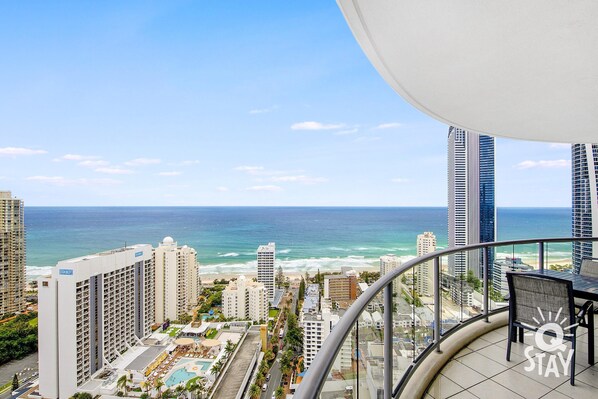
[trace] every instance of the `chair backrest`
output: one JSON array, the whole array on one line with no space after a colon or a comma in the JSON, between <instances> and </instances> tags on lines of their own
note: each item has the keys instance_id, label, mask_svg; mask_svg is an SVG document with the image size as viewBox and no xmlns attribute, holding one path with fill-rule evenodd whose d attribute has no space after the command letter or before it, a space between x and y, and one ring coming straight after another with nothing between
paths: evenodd
<instances>
[{"instance_id":1,"label":"chair backrest","mask_svg":"<svg viewBox=\"0 0 598 399\"><path fill-rule=\"evenodd\" d=\"M549 276L519 272L507 272L507 278L509 287L511 316L513 321L537 327L549 322L549 319L555 320L557 314L559 314L557 324L566 319L566 326L574 324L575 316L572 282Z\"/></svg>"},{"instance_id":2,"label":"chair backrest","mask_svg":"<svg viewBox=\"0 0 598 399\"><path fill-rule=\"evenodd\" d=\"M579 274L583 276L598 278L598 260L587 259L583 259L579 270Z\"/></svg>"}]
</instances>

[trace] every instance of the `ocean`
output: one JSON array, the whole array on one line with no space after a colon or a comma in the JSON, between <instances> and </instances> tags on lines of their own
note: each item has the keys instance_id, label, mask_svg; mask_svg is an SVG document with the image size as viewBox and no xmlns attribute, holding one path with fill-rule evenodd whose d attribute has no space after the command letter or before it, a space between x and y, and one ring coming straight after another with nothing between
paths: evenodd
<instances>
[{"instance_id":1,"label":"ocean","mask_svg":"<svg viewBox=\"0 0 598 399\"><path fill-rule=\"evenodd\" d=\"M369 207L25 207L25 220L27 235L27 273L30 278L48 272L58 261L137 243L147 243L156 246L166 236L171 236L181 245L189 245L197 250L202 274L256 272L256 247L269 242L276 242L277 261L287 272L338 270L342 266L365 267L375 265L381 255L393 253L407 260L416 255L416 236L425 231L431 231L436 235L439 249L447 247L447 208L397 207L391 208ZM567 208L498 208L497 213L497 240L506 240L545 237L567 237L571 235L571 210ZM531 259L537 257L533 245L497 250L497 256L514 254ZM569 243L549 247L549 259L565 259L571 256Z\"/></svg>"}]
</instances>

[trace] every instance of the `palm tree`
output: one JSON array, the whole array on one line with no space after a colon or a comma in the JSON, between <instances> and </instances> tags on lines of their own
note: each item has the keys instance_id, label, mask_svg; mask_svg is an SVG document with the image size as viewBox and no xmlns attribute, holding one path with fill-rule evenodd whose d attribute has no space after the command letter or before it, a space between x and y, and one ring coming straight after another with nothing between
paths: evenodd
<instances>
[{"instance_id":1,"label":"palm tree","mask_svg":"<svg viewBox=\"0 0 598 399\"><path fill-rule=\"evenodd\" d=\"M83 392L78 395L77 399L91 399L93 398L92 395L86 392Z\"/></svg>"},{"instance_id":2,"label":"palm tree","mask_svg":"<svg viewBox=\"0 0 598 399\"><path fill-rule=\"evenodd\" d=\"M124 392L124 395L127 395L128 391L128 385L129 381L128 376L127 374L123 374L117 381L117 388L123 392Z\"/></svg>"},{"instance_id":3,"label":"palm tree","mask_svg":"<svg viewBox=\"0 0 598 399\"><path fill-rule=\"evenodd\" d=\"M261 386L264 384L265 380L265 375L260 371L259 371L256 377L255 383L259 386Z\"/></svg>"},{"instance_id":4,"label":"palm tree","mask_svg":"<svg viewBox=\"0 0 598 399\"><path fill-rule=\"evenodd\" d=\"M260 396L261 392L261 390L259 386L255 384L250 385L249 394L252 399L258 398Z\"/></svg>"},{"instance_id":5,"label":"palm tree","mask_svg":"<svg viewBox=\"0 0 598 399\"><path fill-rule=\"evenodd\" d=\"M230 339L228 340L227 341L224 350L224 352L227 357L233 352L236 346L235 343L234 345Z\"/></svg>"},{"instance_id":6,"label":"palm tree","mask_svg":"<svg viewBox=\"0 0 598 399\"><path fill-rule=\"evenodd\" d=\"M274 391L275 397L277 399L281 399L283 398L285 394L284 390L282 386L280 386Z\"/></svg>"},{"instance_id":7,"label":"palm tree","mask_svg":"<svg viewBox=\"0 0 598 399\"><path fill-rule=\"evenodd\" d=\"M157 397L160 398L162 397L162 393L161 389L164 385L164 382L162 381L163 380L159 378L155 380L154 386L157 390Z\"/></svg>"},{"instance_id":8,"label":"palm tree","mask_svg":"<svg viewBox=\"0 0 598 399\"><path fill-rule=\"evenodd\" d=\"M215 375L216 376L222 371L223 365L220 359L217 362L213 363L211 370L211 374Z\"/></svg>"},{"instance_id":9,"label":"palm tree","mask_svg":"<svg viewBox=\"0 0 598 399\"><path fill-rule=\"evenodd\" d=\"M181 398L181 397L186 390L186 388L185 387L181 385L177 385L175 389L175 393L177 398Z\"/></svg>"}]
</instances>

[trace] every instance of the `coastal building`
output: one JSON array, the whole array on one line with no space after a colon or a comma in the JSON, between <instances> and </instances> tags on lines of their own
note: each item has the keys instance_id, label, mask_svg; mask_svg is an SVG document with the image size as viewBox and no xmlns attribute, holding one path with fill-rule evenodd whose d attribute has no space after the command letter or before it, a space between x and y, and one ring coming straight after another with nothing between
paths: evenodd
<instances>
[{"instance_id":1,"label":"coastal building","mask_svg":"<svg viewBox=\"0 0 598 399\"><path fill-rule=\"evenodd\" d=\"M433 265L433 261L430 260L419 265L415 268L416 278L416 289L419 295L428 296L432 296L434 288L433 281L434 274ZM436 251L436 236L431 232L425 232L417 236L417 256L419 257L432 252Z\"/></svg>"},{"instance_id":2,"label":"coastal building","mask_svg":"<svg viewBox=\"0 0 598 399\"><path fill-rule=\"evenodd\" d=\"M302 313L306 314L310 313L311 314L315 314L319 312L320 308L320 293L318 284L310 284L306 287L302 309Z\"/></svg>"},{"instance_id":3,"label":"coastal building","mask_svg":"<svg viewBox=\"0 0 598 399\"><path fill-rule=\"evenodd\" d=\"M275 275L274 271L275 259L275 243L271 242L266 245L259 245L257 252L257 278L258 282L263 283L267 290L269 302L273 302L275 292Z\"/></svg>"},{"instance_id":4,"label":"coastal building","mask_svg":"<svg viewBox=\"0 0 598 399\"><path fill-rule=\"evenodd\" d=\"M448 246L453 247L494 241L496 228L494 154L494 138L492 137L471 132L450 126L448 136ZM468 251L449 256L449 273L453 276L466 275L469 270L479 279L482 275L482 256L480 251ZM493 252L489 261L490 269L492 264Z\"/></svg>"},{"instance_id":5,"label":"coastal building","mask_svg":"<svg viewBox=\"0 0 598 399\"><path fill-rule=\"evenodd\" d=\"M492 286L496 293L498 293L504 297L509 293L506 272L509 271L529 271L533 270L533 267L523 262L521 258L506 257L505 259L495 260L493 267Z\"/></svg>"},{"instance_id":6,"label":"coastal building","mask_svg":"<svg viewBox=\"0 0 598 399\"><path fill-rule=\"evenodd\" d=\"M161 243L153 251L153 256L155 267L155 323L162 323L167 320L177 320L197 304L200 286L199 279L199 271L195 249L187 246L180 246L170 237L165 237Z\"/></svg>"},{"instance_id":7,"label":"coastal building","mask_svg":"<svg viewBox=\"0 0 598 399\"><path fill-rule=\"evenodd\" d=\"M24 310L25 304L25 258L26 254L25 247L24 204L22 200L12 197L11 192L7 191L0 191L0 315L17 312Z\"/></svg>"},{"instance_id":8,"label":"coastal building","mask_svg":"<svg viewBox=\"0 0 598 399\"><path fill-rule=\"evenodd\" d=\"M354 301L357 297L357 276L355 272L350 271L339 275L326 275L324 279L324 298L337 302L341 302Z\"/></svg>"},{"instance_id":9,"label":"coastal building","mask_svg":"<svg viewBox=\"0 0 598 399\"><path fill-rule=\"evenodd\" d=\"M83 385L105 368L112 369L111 362L122 358L122 354L130 349L151 333L154 316L154 270L151 245L136 245L59 262L52 270L52 275L38 278L39 312L39 393L44 398L69 398Z\"/></svg>"},{"instance_id":10,"label":"coastal building","mask_svg":"<svg viewBox=\"0 0 598 399\"><path fill-rule=\"evenodd\" d=\"M244 320L248 319L253 321L260 322L267 320L269 307L268 298L268 292L263 283L246 280L245 276L241 276L236 280L230 281L227 287L222 291L222 310L225 317L230 318L235 318L240 320Z\"/></svg>"},{"instance_id":11,"label":"coastal building","mask_svg":"<svg viewBox=\"0 0 598 399\"><path fill-rule=\"evenodd\" d=\"M598 236L598 144L572 144L572 237L594 237ZM578 272L583 259L598 257L598 242L573 242L573 269Z\"/></svg>"},{"instance_id":12,"label":"coastal building","mask_svg":"<svg viewBox=\"0 0 598 399\"><path fill-rule=\"evenodd\" d=\"M401 261L397 256L392 254L388 254L380 257L380 277L382 277L391 271L401 266ZM400 292L400 284L398 283L401 279L395 279L393 286L393 292L397 294Z\"/></svg>"}]
</instances>

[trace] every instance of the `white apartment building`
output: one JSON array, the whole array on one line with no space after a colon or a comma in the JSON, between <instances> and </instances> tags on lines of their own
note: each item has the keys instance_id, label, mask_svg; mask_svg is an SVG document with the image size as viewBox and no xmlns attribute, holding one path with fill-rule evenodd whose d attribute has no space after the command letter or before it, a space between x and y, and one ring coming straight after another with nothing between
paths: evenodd
<instances>
[{"instance_id":1,"label":"white apartment building","mask_svg":"<svg viewBox=\"0 0 598 399\"><path fill-rule=\"evenodd\" d=\"M393 270L401 266L401 261L396 255L392 254L388 254L380 257L380 276L381 278L388 273ZM398 279L393 280L393 292L398 295L400 292L400 279L396 278Z\"/></svg>"},{"instance_id":2,"label":"white apartment building","mask_svg":"<svg viewBox=\"0 0 598 399\"><path fill-rule=\"evenodd\" d=\"M180 246L170 237L165 237L153 252L155 268L155 322L162 323L167 320L178 320L180 316L184 314L197 304L200 286L199 268L195 249L187 246Z\"/></svg>"},{"instance_id":3,"label":"white apartment building","mask_svg":"<svg viewBox=\"0 0 598 399\"><path fill-rule=\"evenodd\" d=\"M236 318L240 320L248 319L258 322L267 320L269 307L268 297L268 293L263 283L246 280L245 276L241 276L235 281L230 281L228 285L222 292L222 310L225 317L230 318Z\"/></svg>"},{"instance_id":4,"label":"white apartment building","mask_svg":"<svg viewBox=\"0 0 598 399\"><path fill-rule=\"evenodd\" d=\"M266 245L260 245L257 250L257 281L264 284L268 292L268 296L269 302L273 302L274 298L275 282L274 266L275 264L275 242L271 242Z\"/></svg>"},{"instance_id":5,"label":"white apartment building","mask_svg":"<svg viewBox=\"0 0 598 399\"><path fill-rule=\"evenodd\" d=\"M76 390L104 368L111 368L111 363L150 333L154 315L154 267L152 261L152 249L150 245L141 244L58 262L52 270L52 275L38 278L39 312L39 392L42 397L51 399L72 397Z\"/></svg>"},{"instance_id":6,"label":"white apartment building","mask_svg":"<svg viewBox=\"0 0 598 399\"><path fill-rule=\"evenodd\" d=\"M433 267L433 261L431 260L418 265L415 269L416 277L416 289L420 296L432 296L434 288L433 281L434 274ZM420 257L424 255L436 251L436 236L431 232L425 232L417 236L417 256Z\"/></svg>"},{"instance_id":7,"label":"white apartment building","mask_svg":"<svg viewBox=\"0 0 598 399\"><path fill-rule=\"evenodd\" d=\"M12 313L24 310L25 304L25 258L26 254L25 247L24 206L22 199L12 198L11 192L0 191L0 314Z\"/></svg>"}]
</instances>

